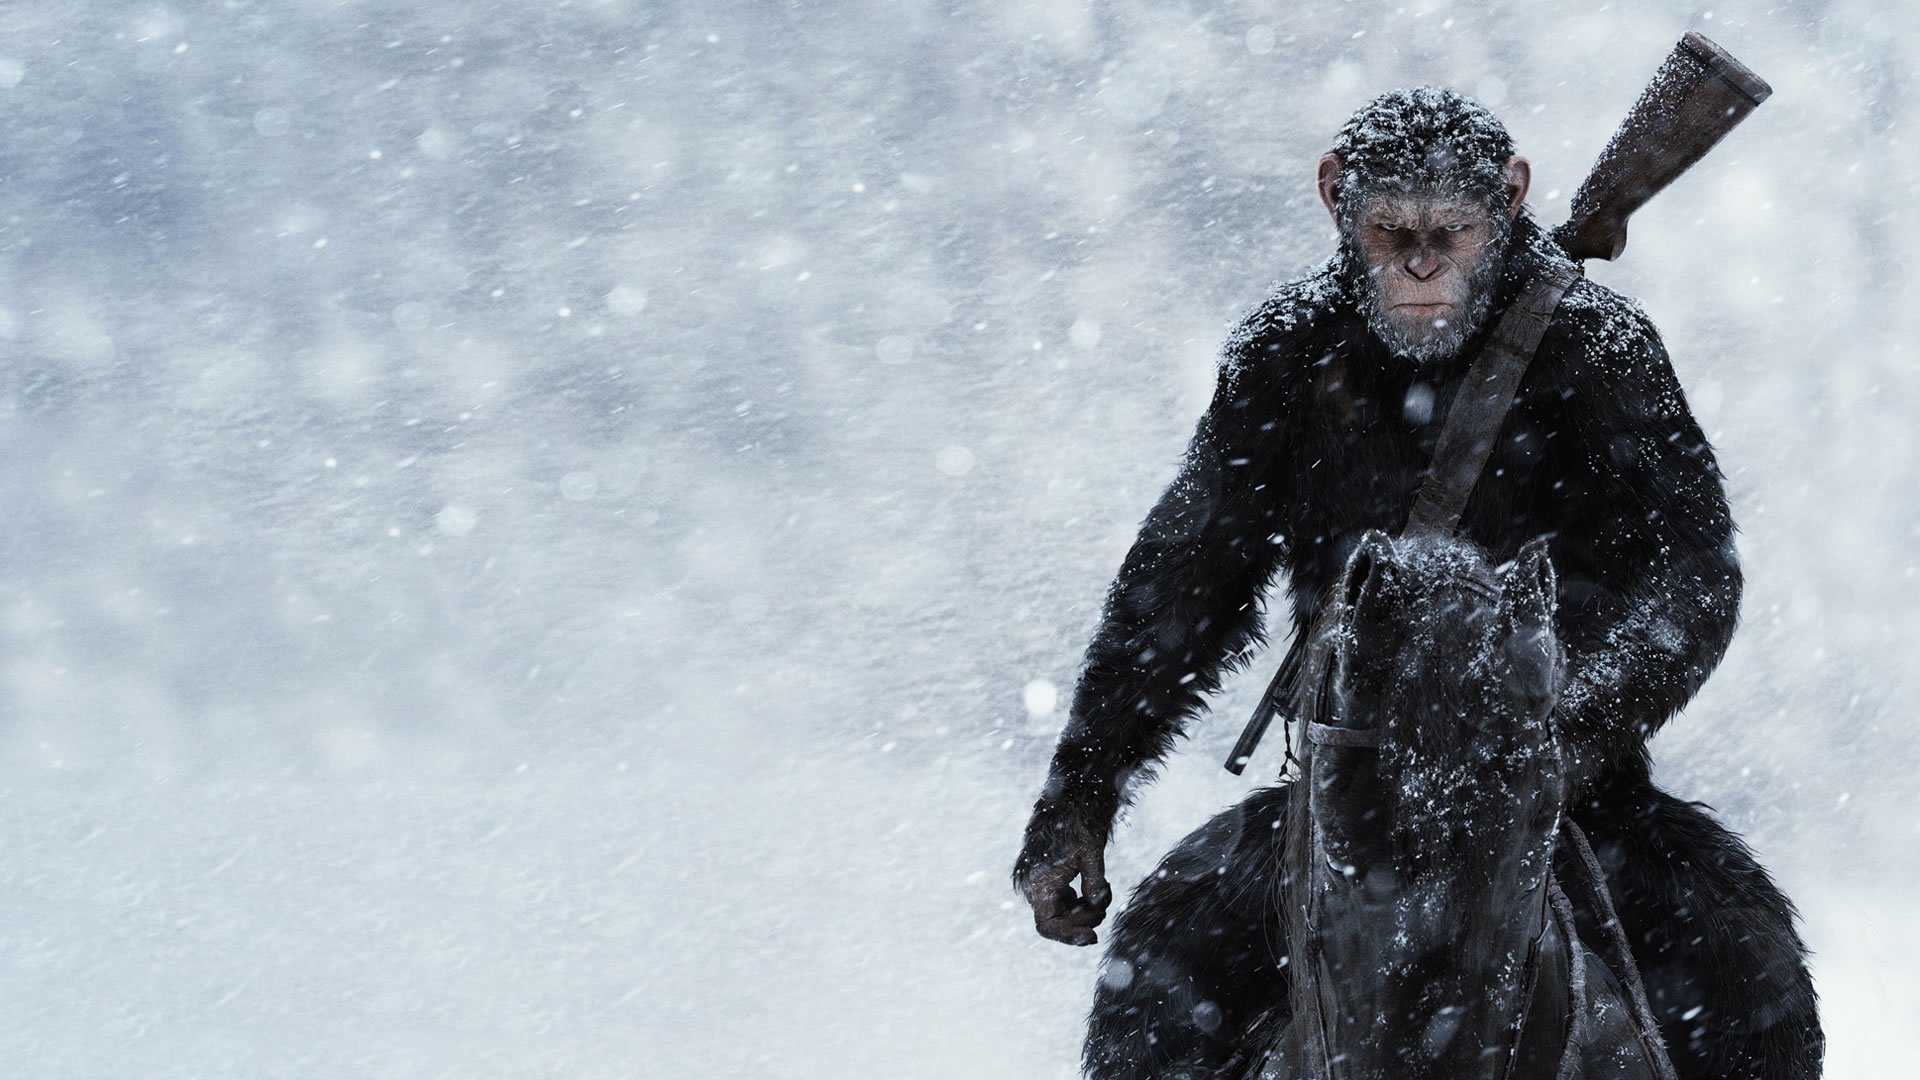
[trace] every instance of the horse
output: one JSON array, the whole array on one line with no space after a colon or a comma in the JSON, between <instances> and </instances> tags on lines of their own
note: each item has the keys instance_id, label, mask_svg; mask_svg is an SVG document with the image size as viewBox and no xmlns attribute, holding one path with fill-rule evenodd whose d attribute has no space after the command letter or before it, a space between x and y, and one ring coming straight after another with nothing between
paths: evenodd
<instances>
[{"instance_id":1,"label":"horse","mask_svg":"<svg viewBox=\"0 0 1920 1080\"><path fill-rule=\"evenodd\" d=\"M1316 680L1305 696L1301 737L1289 742L1299 770L1294 782L1259 793L1209 826L1234 830L1210 851L1268 849L1265 873L1220 865L1212 871L1214 887L1277 910L1240 916L1285 927L1288 954L1266 969L1277 987L1270 1008L1220 1035L1237 1041L1227 1065L1199 1071L1172 1061L1139 1074L1215 1080L1421 1080L1425 1078L1674 1080L1596 859L1563 809L1568 785L1552 713L1566 668L1552 619L1557 589L1545 542L1537 539L1497 569L1469 542L1431 535L1396 540L1370 531L1352 552L1339 583ZM1569 889L1577 896L1598 951L1583 939ZM1102 1052L1103 1031L1089 1029L1089 1069ZM1204 868L1174 867L1193 876L1197 899L1208 885ZM1151 977L1149 966L1125 969L1127 977Z\"/></svg>"}]
</instances>

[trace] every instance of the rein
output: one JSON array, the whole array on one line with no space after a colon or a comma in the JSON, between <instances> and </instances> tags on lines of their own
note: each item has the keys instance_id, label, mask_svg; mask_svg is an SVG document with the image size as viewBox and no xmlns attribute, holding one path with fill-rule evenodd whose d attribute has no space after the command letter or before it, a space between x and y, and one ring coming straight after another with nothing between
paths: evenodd
<instances>
[{"instance_id":1,"label":"rein","mask_svg":"<svg viewBox=\"0 0 1920 1080\"><path fill-rule=\"evenodd\" d=\"M1644 983L1632 954L1623 923L1619 919L1606 884L1605 874L1585 834L1572 819L1562 816L1563 828L1577 856L1575 879L1586 892L1592 909L1603 926L1608 949L1612 954L1608 961L1627 994L1634 1028L1660 1080L1678 1080L1676 1071L1666 1050L1645 992ZM1566 1073L1564 1063L1562 1076L1578 1075Z\"/></svg>"}]
</instances>

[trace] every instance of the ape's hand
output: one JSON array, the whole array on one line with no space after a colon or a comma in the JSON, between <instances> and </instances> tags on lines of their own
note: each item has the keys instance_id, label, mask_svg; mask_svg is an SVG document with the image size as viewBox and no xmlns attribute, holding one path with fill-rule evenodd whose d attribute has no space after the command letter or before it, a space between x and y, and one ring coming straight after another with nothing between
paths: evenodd
<instances>
[{"instance_id":1,"label":"ape's hand","mask_svg":"<svg viewBox=\"0 0 1920 1080\"><path fill-rule=\"evenodd\" d=\"M1098 940L1093 928L1102 921L1113 896L1104 872L1104 846L1111 827L1111 810L1103 816L1099 810L1067 800L1056 801L1043 797L1036 806L1025 833L1025 842L1014 869L1014 882L1033 909L1036 928L1043 937L1073 945L1092 945ZM1079 877L1084 895L1076 892L1071 883Z\"/></svg>"}]
</instances>

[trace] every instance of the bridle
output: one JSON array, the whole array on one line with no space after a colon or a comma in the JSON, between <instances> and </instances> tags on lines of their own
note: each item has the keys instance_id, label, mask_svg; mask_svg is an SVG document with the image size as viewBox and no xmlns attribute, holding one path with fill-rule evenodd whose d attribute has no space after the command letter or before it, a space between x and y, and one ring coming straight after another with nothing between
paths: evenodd
<instances>
[{"instance_id":1,"label":"bridle","mask_svg":"<svg viewBox=\"0 0 1920 1080\"><path fill-rule=\"evenodd\" d=\"M1358 729L1346 725L1341 696L1333 692L1333 681L1340 661L1344 660L1349 610L1342 601L1341 610L1336 613L1330 631L1336 639L1328 643L1321 664L1308 670L1315 672L1319 685L1311 690L1311 709L1302 710L1306 717L1304 738L1312 744L1357 748L1378 748L1381 740L1380 728ZM1497 602L1502 594L1490 575L1484 573L1454 572L1434 584L1435 591L1453 588L1471 593L1485 600ZM1288 757L1295 769L1304 769L1304 763L1292 753L1291 716L1287 716Z\"/></svg>"}]
</instances>

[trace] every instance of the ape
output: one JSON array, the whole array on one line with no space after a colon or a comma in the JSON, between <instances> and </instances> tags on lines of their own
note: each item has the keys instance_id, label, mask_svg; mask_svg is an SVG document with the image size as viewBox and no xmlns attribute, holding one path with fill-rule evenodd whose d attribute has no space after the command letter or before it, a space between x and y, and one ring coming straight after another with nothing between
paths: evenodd
<instances>
[{"instance_id":1,"label":"ape","mask_svg":"<svg viewBox=\"0 0 1920 1080\"><path fill-rule=\"evenodd\" d=\"M1298 634L1310 623L1361 535L1402 527L1460 378L1500 313L1543 267L1566 259L1524 206L1530 170L1499 121L1470 98L1431 87L1386 93L1356 112L1319 165L1319 190L1341 239L1324 265L1273 292L1228 338L1213 395L1174 480L1149 513L1111 588L1014 873L1045 937L1089 945L1111 899L1101 855L1130 786L1144 781L1225 674L1261 643L1261 594L1283 566ZM1567 651L1567 684L1556 714L1568 761L1571 812L1598 848L1675 1064L1683 1077L1817 1077L1824 1044L1792 907L1738 839L1702 811L1653 787L1644 741L1686 703L1720 660L1735 625L1741 582L1721 475L1651 322L1635 301L1582 278L1567 294L1539 348L1461 521L1460 534L1503 562L1533 537L1546 537L1558 581L1555 628ZM1285 1008L1285 920L1272 911L1279 797L1267 790L1194 832L1138 889L1116 928L1087 1036L1086 1069L1095 1077L1220 1076L1242 1032Z\"/></svg>"}]
</instances>

